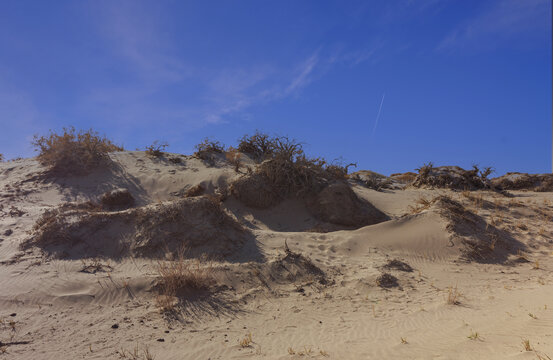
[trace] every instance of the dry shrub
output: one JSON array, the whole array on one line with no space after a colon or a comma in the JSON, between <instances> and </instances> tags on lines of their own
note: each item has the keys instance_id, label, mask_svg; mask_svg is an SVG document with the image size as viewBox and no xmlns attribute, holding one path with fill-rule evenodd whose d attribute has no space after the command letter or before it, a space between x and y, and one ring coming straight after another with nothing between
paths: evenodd
<instances>
[{"instance_id":1,"label":"dry shrub","mask_svg":"<svg viewBox=\"0 0 553 360\"><path fill-rule=\"evenodd\" d=\"M164 312L173 310L177 299L180 297L186 296L188 292L201 289L207 289L214 283L213 268L212 263L202 256L200 259L188 260L185 257L185 251L181 249L176 259L171 261L159 262L157 266L157 271L159 276L157 284L158 295L156 301L159 308Z\"/></svg>"},{"instance_id":2,"label":"dry shrub","mask_svg":"<svg viewBox=\"0 0 553 360\"><path fill-rule=\"evenodd\" d=\"M255 135L245 135L240 139L239 144L237 150L242 153L246 154L252 157L254 160L259 162L267 158L271 158L275 150L275 139L266 134L256 131Z\"/></svg>"},{"instance_id":3,"label":"dry shrub","mask_svg":"<svg viewBox=\"0 0 553 360\"><path fill-rule=\"evenodd\" d=\"M239 172L241 165L242 167L241 158L241 153L236 149L232 147L228 147L230 148L226 151L225 156L228 162L233 165L236 172Z\"/></svg>"},{"instance_id":4,"label":"dry shrub","mask_svg":"<svg viewBox=\"0 0 553 360\"><path fill-rule=\"evenodd\" d=\"M458 290L457 285L454 287L450 286L448 289L448 295L447 293L446 303L449 305L459 305L460 303L460 298L462 295Z\"/></svg>"},{"instance_id":5,"label":"dry shrub","mask_svg":"<svg viewBox=\"0 0 553 360\"><path fill-rule=\"evenodd\" d=\"M4 155L0 153L0 162L3 162L5 158L4 159Z\"/></svg>"},{"instance_id":6,"label":"dry shrub","mask_svg":"<svg viewBox=\"0 0 553 360\"><path fill-rule=\"evenodd\" d=\"M210 140L209 138L205 138L201 143L195 145L196 153L195 151L194 156L210 163L214 163L213 154L221 154L225 152L225 145L220 143L219 141Z\"/></svg>"},{"instance_id":7,"label":"dry shrub","mask_svg":"<svg viewBox=\"0 0 553 360\"><path fill-rule=\"evenodd\" d=\"M86 131L82 130L77 132L73 126L68 128L63 128L63 131L60 135L52 131L46 136L41 136L35 135L32 144L39 152L38 159L40 163L50 168L50 171L63 175L75 175L84 174L93 169L109 162L108 152L123 151L122 147L116 145L106 138L101 136L96 132L91 129Z\"/></svg>"},{"instance_id":8,"label":"dry shrub","mask_svg":"<svg viewBox=\"0 0 553 360\"><path fill-rule=\"evenodd\" d=\"M445 166L435 167L431 161L417 169L418 173L412 184L415 187L446 188L463 190L473 190L490 188L491 184L487 177L494 171L490 166L482 170L475 164L471 170L466 170L457 166Z\"/></svg>"},{"instance_id":9,"label":"dry shrub","mask_svg":"<svg viewBox=\"0 0 553 360\"><path fill-rule=\"evenodd\" d=\"M153 143L145 148L145 152L150 156L154 157L158 157L158 158L162 156L164 151L169 145L167 142L161 142L161 143L157 140L156 139Z\"/></svg>"},{"instance_id":10,"label":"dry shrub","mask_svg":"<svg viewBox=\"0 0 553 360\"><path fill-rule=\"evenodd\" d=\"M384 288L388 288L397 287L399 286L398 279L394 276L388 273L384 273L377 277L376 282L379 287Z\"/></svg>"},{"instance_id":11,"label":"dry shrub","mask_svg":"<svg viewBox=\"0 0 553 360\"><path fill-rule=\"evenodd\" d=\"M235 182L231 187L231 191L236 197L247 205L259 208L267 208L290 196L302 197L319 193L326 185L335 180L345 180L347 176L348 166L343 166L336 164L329 164L322 158L310 158L305 155L302 145L296 141L285 137L276 137L263 140L271 144L271 152L264 152L265 159L256 169ZM253 191L259 191L259 194L252 194Z\"/></svg>"},{"instance_id":12,"label":"dry shrub","mask_svg":"<svg viewBox=\"0 0 553 360\"><path fill-rule=\"evenodd\" d=\"M437 199L437 197L433 199L429 199L421 196L415 202L415 206L410 205L409 207L411 215L412 214L417 214L429 208Z\"/></svg>"},{"instance_id":13,"label":"dry shrub","mask_svg":"<svg viewBox=\"0 0 553 360\"><path fill-rule=\"evenodd\" d=\"M329 181L338 179L345 180L349 166L342 166L334 164L328 164L323 158L310 158L305 155L302 145L298 142L285 137L278 137L273 139L274 147L271 158L261 163L256 170L256 173L262 177L275 191L283 197L290 196L301 196L319 192Z\"/></svg>"}]
</instances>

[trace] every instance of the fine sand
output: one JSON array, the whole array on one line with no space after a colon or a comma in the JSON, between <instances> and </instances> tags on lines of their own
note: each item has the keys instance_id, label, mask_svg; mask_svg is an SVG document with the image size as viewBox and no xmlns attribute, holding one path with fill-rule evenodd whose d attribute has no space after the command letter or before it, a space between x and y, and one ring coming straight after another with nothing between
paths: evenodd
<instances>
[{"instance_id":1,"label":"fine sand","mask_svg":"<svg viewBox=\"0 0 553 360\"><path fill-rule=\"evenodd\" d=\"M304 359L553 359L553 192L511 191L507 194L485 190L467 192L444 189L393 188L375 192L351 180L348 184L358 197L386 215L378 223L358 228L322 222L301 199L287 199L268 209L254 209L244 205L228 191L229 184L241 176L222 156L210 162L171 153L156 159L139 151L111 153L113 165L81 177L53 178L44 174L44 169L34 158L0 163L0 359ZM202 287L178 293L173 310L162 312L159 303L159 267L178 250L180 240L188 245L186 259L197 272L205 268L214 278ZM131 208L62 211L73 224L47 244L38 242L33 227L43 212L67 203L98 202L105 192L118 188L127 189L135 200ZM203 189L197 197L184 198L186 191L200 183ZM344 206L320 200L324 206ZM210 208L221 200L221 209Z\"/></svg>"}]
</instances>

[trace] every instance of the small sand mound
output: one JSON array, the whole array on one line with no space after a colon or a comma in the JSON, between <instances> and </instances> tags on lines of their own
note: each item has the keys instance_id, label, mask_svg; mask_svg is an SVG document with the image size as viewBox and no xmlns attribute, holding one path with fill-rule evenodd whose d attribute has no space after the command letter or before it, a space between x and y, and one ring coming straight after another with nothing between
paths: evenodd
<instances>
[{"instance_id":1,"label":"small sand mound","mask_svg":"<svg viewBox=\"0 0 553 360\"><path fill-rule=\"evenodd\" d=\"M325 274L320 268L313 264L310 260L299 253L295 253L286 248L285 252L285 256L270 264L269 269L269 275L272 280L278 283L285 283L294 282L307 279L308 278L315 278L319 283L324 284L326 283Z\"/></svg>"},{"instance_id":2,"label":"small sand mound","mask_svg":"<svg viewBox=\"0 0 553 360\"><path fill-rule=\"evenodd\" d=\"M79 209L61 207L45 212L34 226L31 238L23 243L23 247L38 246L48 253L63 257L81 258L86 257L118 257L131 255L156 258L163 257L168 253L176 254L179 250L186 248L191 256L198 256L203 253L213 256L225 256L237 251L251 235L233 218L221 209L220 205L205 196L201 196L114 212L95 212Z\"/></svg>"},{"instance_id":3,"label":"small sand mound","mask_svg":"<svg viewBox=\"0 0 553 360\"><path fill-rule=\"evenodd\" d=\"M379 223L388 220L387 216L371 204L358 198L348 184L344 182L337 182L328 186L316 195L307 200L306 204L309 210L318 218L323 221L339 225L355 227L360 227Z\"/></svg>"},{"instance_id":4,"label":"small sand mound","mask_svg":"<svg viewBox=\"0 0 553 360\"><path fill-rule=\"evenodd\" d=\"M495 178L491 180L492 185L503 190L529 190L541 192L548 192L553 191L553 174L530 174L514 172L510 172L500 177Z\"/></svg>"},{"instance_id":5,"label":"small sand mound","mask_svg":"<svg viewBox=\"0 0 553 360\"><path fill-rule=\"evenodd\" d=\"M250 207L260 209L266 209L279 203L282 199L266 181L265 182L263 177L257 174L252 174L250 175L242 176L231 184L230 191L240 202Z\"/></svg>"},{"instance_id":6,"label":"small sand mound","mask_svg":"<svg viewBox=\"0 0 553 360\"><path fill-rule=\"evenodd\" d=\"M134 204L135 200L131 194L127 189L117 189L104 193L101 199L101 203L108 208L113 208L117 207L122 208L126 208L130 207Z\"/></svg>"},{"instance_id":7,"label":"small sand mound","mask_svg":"<svg viewBox=\"0 0 553 360\"><path fill-rule=\"evenodd\" d=\"M413 186L419 188L444 188L464 190L473 190L489 188L489 182L486 177L486 173L481 171L476 167L471 170L466 170L456 166L445 166L433 167L431 164L421 167L412 185Z\"/></svg>"},{"instance_id":8,"label":"small sand mound","mask_svg":"<svg viewBox=\"0 0 553 360\"><path fill-rule=\"evenodd\" d=\"M463 251L465 259L481 262L494 262L503 263L507 261L508 257L524 248L524 245L514 238L507 232L497 228L491 224L487 223L482 217L467 209L460 203L447 196L439 196L432 200L439 214L448 221L447 229L453 234L452 239L452 247L458 238L466 247Z\"/></svg>"}]
</instances>

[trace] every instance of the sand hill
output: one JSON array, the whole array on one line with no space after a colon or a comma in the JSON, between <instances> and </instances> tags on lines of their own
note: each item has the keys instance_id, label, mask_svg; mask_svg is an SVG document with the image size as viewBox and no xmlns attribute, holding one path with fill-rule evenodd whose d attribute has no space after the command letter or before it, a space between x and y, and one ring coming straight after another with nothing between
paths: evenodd
<instances>
[{"instance_id":1,"label":"sand hill","mask_svg":"<svg viewBox=\"0 0 553 360\"><path fill-rule=\"evenodd\" d=\"M154 155L141 151L111 152L107 163L86 174L64 175L52 173L35 158L0 163L0 358L13 359L421 359L551 359L553 355L553 196L548 175L525 176L514 174L490 180L475 171L443 166L389 177L366 171L347 177L315 166L294 178L293 186L268 172L277 160L261 160L254 154L230 152L211 151L189 156L161 152Z\"/></svg>"}]
</instances>

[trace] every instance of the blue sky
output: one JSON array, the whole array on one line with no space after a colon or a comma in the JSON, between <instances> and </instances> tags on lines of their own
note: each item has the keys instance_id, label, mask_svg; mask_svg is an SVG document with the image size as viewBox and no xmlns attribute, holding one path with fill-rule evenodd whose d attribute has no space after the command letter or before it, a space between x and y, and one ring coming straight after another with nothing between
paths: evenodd
<instances>
[{"instance_id":1,"label":"blue sky","mask_svg":"<svg viewBox=\"0 0 553 360\"><path fill-rule=\"evenodd\" d=\"M94 128L129 149L142 148L157 139L170 143L169 152L192 153L194 145L207 136L232 145L244 134L258 129L273 134L287 135L303 142L309 154L358 163L360 169L369 169L387 174L412 170L425 162L468 167L474 163L496 167L498 175L507 171L551 172L552 96L551 0L507 0L267 1L12 1L0 2L0 152L9 157L34 155L29 144L33 134L72 125L78 128Z\"/></svg>"}]
</instances>

